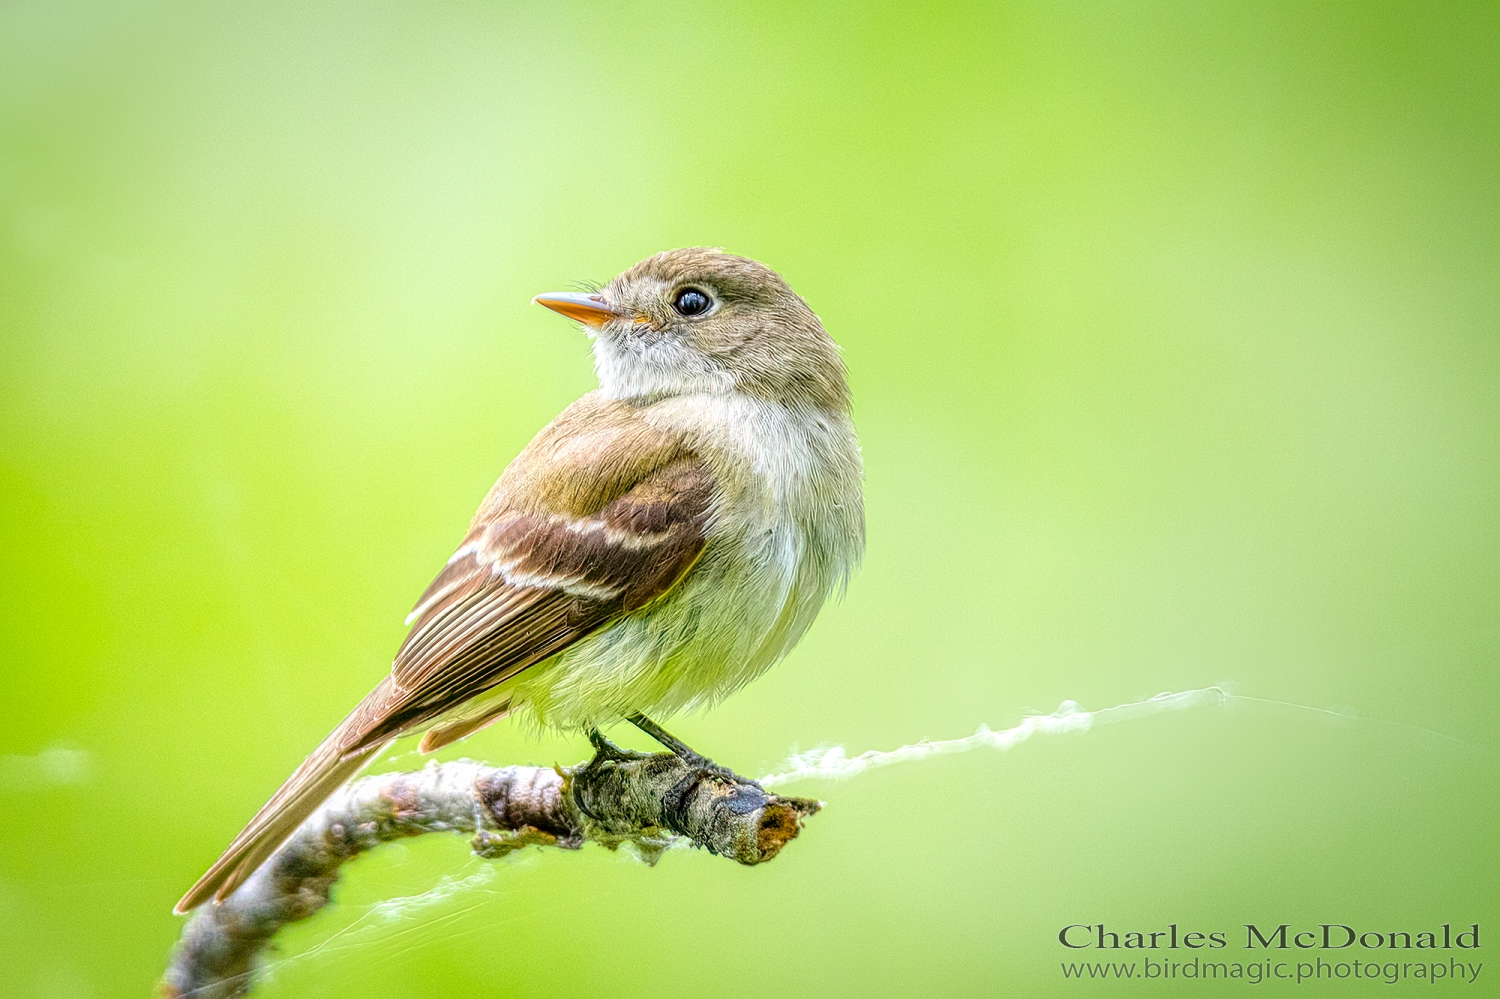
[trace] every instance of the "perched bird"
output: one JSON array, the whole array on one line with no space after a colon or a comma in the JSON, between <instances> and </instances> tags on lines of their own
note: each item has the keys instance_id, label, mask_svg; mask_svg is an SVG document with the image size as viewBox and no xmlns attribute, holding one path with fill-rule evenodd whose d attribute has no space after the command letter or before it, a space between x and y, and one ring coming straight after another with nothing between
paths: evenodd
<instances>
[{"instance_id":1,"label":"perched bird","mask_svg":"<svg viewBox=\"0 0 1500 999\"><path fill-rule=\"evenodd\" d=\"M860 459L841 354L812 311L780 276L755 260L693 247L655 255L624 272L597 293L543 294L533 300L584 325L592 339L599 388L566 407L509 465L479 507L465 538L410 613L411 628L387 676L301 764L176 907L179 914L231 894L328 797L399 736L422 732L424 753L449 744L506 715L527 715L541 727L598 734L598 726L628 719L678 753L692 753L650 719L714 703L761 673L793 648L832 591L841 588L863 555L864 533Z\"/></svg>"}]
</instances>

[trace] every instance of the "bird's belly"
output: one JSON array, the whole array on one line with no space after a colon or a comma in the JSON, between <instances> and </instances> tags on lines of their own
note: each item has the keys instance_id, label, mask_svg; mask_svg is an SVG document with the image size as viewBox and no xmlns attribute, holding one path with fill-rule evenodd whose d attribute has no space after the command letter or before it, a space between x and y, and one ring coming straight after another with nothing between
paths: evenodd
<instances>
[{"instance_id":1,"label":"bird's belly","mask_svg":"<svg viewBox=\"0 0 1500 999\"><path fill-rule=\"evenodd\" d=\"M778 658L782 649L764 652L768 637L776 633L796 587L796 566L775 558L750 563L708 551L678 587L654 604L618 620L583 639L558 656L521 674L509 691L516 713L529 716L543 727L575 730L609 722L633 713L668 715L712 703L751 679Z\"/></svg>"}]
</instances>

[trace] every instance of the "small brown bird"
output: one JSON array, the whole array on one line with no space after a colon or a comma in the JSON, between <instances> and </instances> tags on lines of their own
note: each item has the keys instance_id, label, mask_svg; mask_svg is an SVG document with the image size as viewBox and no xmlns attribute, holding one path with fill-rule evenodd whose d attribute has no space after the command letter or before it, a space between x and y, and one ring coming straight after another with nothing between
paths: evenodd
<instances>
[{"instance_id":1,"label":"small brown bird","mask_svg":"<svg viewBox=\"0 0 1500 999\"><path fill-rule=\"evenodd\" d=\"M862 555L864 535L860 460L842 359L817 318L780 276L757 261L694 247L658 254L625 271L597 294L545 294L534 301L582 323L592 336L599 387L568 407L510 464L480 506L461 545L420 598L390 673L293 773L175 908L179 914L234 892L323 801L398 737L425 731L419 749L431 752L510 714L527 714L539 726L597 734L598 726L628 719L675 751L691 753L649 718L710 705L752 679L788 652L810 625L827 596L845 583Z\"/></svg>"}]
</instances>

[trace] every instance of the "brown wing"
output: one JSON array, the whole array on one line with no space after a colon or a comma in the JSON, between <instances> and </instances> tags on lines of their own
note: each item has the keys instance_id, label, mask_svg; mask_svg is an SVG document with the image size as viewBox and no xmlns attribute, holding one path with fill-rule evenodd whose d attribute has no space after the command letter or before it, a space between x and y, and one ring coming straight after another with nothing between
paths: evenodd
<instances>
[{"instance_id":1,"label":"brown wing","mask_svg":"<svg viewBox=\"0 0 1500 999\"><path fill-rule=\"evenodd\" d=\"M318 806L393 739L426 726L531 665L543 661L619 615L631 613L667 591L701 554L714 483L705 465L686 456L648 474L596 512L585 516L493 509L477 519L461 547L424 594L413 614L415 623L396 658L391 672L298 768L175 908L184 913L213 896L221 900L241 885Z\"/></svg>"}]
</instances>

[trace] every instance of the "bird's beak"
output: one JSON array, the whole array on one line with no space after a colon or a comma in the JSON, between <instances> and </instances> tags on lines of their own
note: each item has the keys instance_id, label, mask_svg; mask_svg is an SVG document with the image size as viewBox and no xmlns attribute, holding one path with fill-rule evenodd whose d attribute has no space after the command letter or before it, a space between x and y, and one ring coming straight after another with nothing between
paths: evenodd
<instances>
[{"instance_id":1,"label":"bird's beak","mask_svg":"<svg viewBox=\"0 0 1500 999\"><path fill-rule=\"evenodd\" d=\"M602 295L578 293L546 293L534 297L533 302L587 325L597 327L612 319L622 316L623 312L608 304Z\"/></svg>"}]
</instances>

